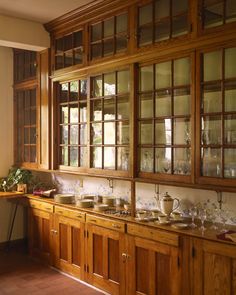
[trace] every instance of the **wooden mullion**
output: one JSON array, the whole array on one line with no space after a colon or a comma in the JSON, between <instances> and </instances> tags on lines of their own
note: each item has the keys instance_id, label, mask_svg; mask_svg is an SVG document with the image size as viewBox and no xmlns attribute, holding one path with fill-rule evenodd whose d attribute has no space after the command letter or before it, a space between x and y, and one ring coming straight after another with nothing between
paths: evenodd
<instances>
[{"instance_id":1,"label":"wooden mullion","mask_svg":"<svg viewBox=\"0 0 236 295\"><path fill-rule=\"evenodd\" d=\"M225 155L225 128L224 130L225 124L225 114L224 116L225 109L225 105L224 101L225 95L224 96L225 90L225 53L225 49L222 49L222 72L221 91L221 95L222 99L221 104L222 107L221 112L221 126L222 130L221 137L222 135L221 142L222 146L221 147L221 177L224 178L224 173ZM225 6L225 0L224 2L224 8ZM223 15L225 16L225 14ZM224 18L225 21L225 17Z\"/></svg>"},{"instance_id":2,"label":"wooden mullion","mask_svg":"<svg viewBox=\"0 0 236 295\"><path fill-rule=\"evenodd\" d=\"M174 173L174 118L175 120L174 113L174 60L171 60L171 175L175 174ZM171 0L171 5L169 6L172 6L172 2Z\"/></svg>"}]
</instances>

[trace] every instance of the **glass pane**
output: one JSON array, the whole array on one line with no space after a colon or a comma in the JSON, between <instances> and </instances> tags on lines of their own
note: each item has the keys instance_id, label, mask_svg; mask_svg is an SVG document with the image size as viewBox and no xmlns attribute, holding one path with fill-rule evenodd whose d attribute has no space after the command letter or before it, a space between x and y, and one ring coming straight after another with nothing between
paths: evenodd
<instances>
[{"instance_id":1,"label":"glass pane","mask_svg":"<svg viewBox=\"0 0 236 295\"><path fill-rule=\"evenodd\" d=\"M171 61L166 62L160 63L159 63L155 65L155 72L156 76L155 77L155 87L156 89L163 88L171 87L171 79L172 81L171 72Z\"/></svg>"},{"instance_id":2,"label":"glass pane","mask_svg":"<svg viewBox=\"0 0 236 295\"><path fill-rule=\"evenodd\" d=\"M30 133L30 128L24 128L24 144L29 144L30 142L30 134L29 131Z\"/></svg>"},{"instance_id":3,"label":"glass pane","mask_svg":"<svg viewBox=\"0 0 236 295\"><path fill-rule=\"evenodd\" d=\"M55 68L56 70L60 69L64 67L64 55L62 54L58 55L56 55L55 58Z\"/></svg>"},{"instance_id":4,"label":"glass pane","mask_svg":"<svg viewBox=\"0 0 236 295\"><path fill-rule=\"evenodd\" d=\"M117 92L118 94L122 93L126 93L130 91L130 78L129 76L130 74L128 70L123 70L125 71L118 71L117 74Z\"/></svg>"},{"instance_id":5,"label":"glass pane","mask_svg":"<svg viewBox=\"0 0 236 295\"><path fill-rule=\"evenodd\" d=\"M106 39L106 37L114 35L114 18L110 18L110 19L104 21L104 36Z\"/></svg>"},{"instance_id":6,"label":"glass pane","mask_svg":"<svg viewBox=\"0 0 236 295\"><path fill-rule=\"evenodd\" d=\"M186 148L175 148L174 151L174 174L189 175L191 174L191 164L190 149Z\"/></svg>"},{"instance_id":7,"label":"glass pane","mask_svg":"<svg viewBox=\"0 0 236 295\"><path fill-rule=\"evenodd\" d=\"M153 126L152 121L145 121L140 123L140 143L143 144L153 144Z\"/></svg>"},{"instance_id":8,"label":"glass pane","mask_svg":"<svg viewBox=\"0 0 236 295\"><path fill-rule=\"evenodd\" d=\"M61 129L61 142L60 140L61 144L68 144L68 126L62 126Z\"/></svg>"},{"instance_id":9,"label":"glass pane","mask_svg":"<svg viewBox=\"0 0 236 295\"><path fill-rule=\"evenodd\" d=\"M102 23L97 23L99 24L92 25L91 28L91 41L94 42L100 40L101 40L102 36Z\"/></svg>"},{"instance_id":10,"label":"glass pane","mask_svg":"<svg viewBox=\"0 0 236 295\"><path fill-rule=\"evenodd\" d=\"M58 38L60 39L56 39L55 46L55 52L58 53L63 51L63 38Z\"/></svg>"},{"instance_id":11,"label":"glass pane","mask_svg":"<svg viewBox=\"0 0 236 295\"><path fill-rule=\"evenodd\" d=\"M111 39L104 40L103 45L103 55L106 56L114 54L114 40L113 38Z\"/></svg>"},{"instance_id":12,"label":"glass pane","mask_svg":"<svg viewBox=\"0 0 236 295\"><path fill-rule=\"evenodd\" d=\"M222 52L220 51L214 51L216 52L205 53L204 56L204 81L207 81L218 80L222 79Z\"/></svg>"},{"instance_id":13,"label":"glass pane","mask_svg":"<svg viewBox=\"0 0 236 295\"><path fill-rule=\"evenodd\" d=\"M171 174L171 148L156 148L155 151L155 172L160 173L164 173Z\"/></svg>"},{"instance_id":14,"label":"glass pane","mask_svg":"<svg viewBox=\"0 0 236 295\"><path fill-rule=\"evenodd\" d=\"M163 20L156 23L155 26L155 42L156 42L168 39L170 38L170 20L168 19L163 19Z\"/></svg>"},{"instance_id":15,"label":"glass pane","mask_svg":"<svg viewBox=\"0 0 236 295\"><path fill-rule=\"evenodd\" d=\"M182 58L180 59L174 60L174 84L175 86L184 85L189 85L190 83L190 62L189 58Z\"/></svg>"},{"instance_id":16,"label":"glass pane","mask_svg":"<svg viewBox=\"0 0 236 295\"><path fill-rule=\"evenodd\" d=\"M102 168L102 148L100 147L94 147L90 150L92 150L92 156L91 154L92 160L92 167L95 168Z\"/></svg>"},{"instance_id":17,"label":"glass pane","mask_svg":"<svg viewBox=\"0 0 236 295\"><path fill-rule=\"evenodd\" d=\"M81 64L83 59L83 55L81 50L79 49L77 50L75 50L74 53L74 64Z\"/></svg>"},{"instance_id":18,"label":"glass pane","mask_svg":"<svg viewBox=\"0 0 236 295\"><path fill-rule=\"evenodd\" d=\"M87 125L85 124L81 124L80 127L80 144L82 145L86 145L87 143Z\"/></svg>"},{"instance_id":19,"label":"glass pane","mask_svg":"<svg viewBox=\"0 0 236 295\"><path fill-rule=\"evenodd\" d=\"M60 108L61 112L60 110L61 115L60 118L60 123L68 123L68 107L66 106L61 106Z\"/></svg>"},{"instance_id":20,"label":"glass pane","mask_svg":"<svg viewBox=\"0 0 236 295\"><path fill-rule=\"evenodd\" d=\"M24 125L30 125L30 110L28 109L27 108L24 112Z\"/></svg>"},{"instance_id":21,"label":"glass pane","mask_svg":"<svg viewBox=\"0 0 236 295\"><path fill-rule=\"evenodd\" d=\"M116 33L126 32L127 30L127 22L128 24L127 14L123 14L116 17Z\"/></svg>"},{"instance_id":22,"label":"glass pane","mask_svg":"<svg viewBox=\"0 0 236 295\"><path fill-rule=\"evenodd\" d=\"M36 125L36 109L34 108L32 109L31 107L30 116L30 125Z\"/></svg>"},{"instance_id":23,"label":"glass pane","mask_svg":"<svg viewBox=\"0 0 236 295\"><path fill-rule=\"evenodd\" d=\"M188 33L188 15L186 14L178 16L177 16L173 18L172 29L172 37L175 37L183 35Z\"/></svg>"},{"instance_id":24,"label":"glass pane","mask_svg":"<svg viewBox=\"0 0 236 295\"><path fill-rule=\"evenodd\" d=\"M34 89L32 90L30 90L30 103L31 107L35 107L34 106L36 107L36 90Z\"/></svg>"},{"instance_id":25,"label":"glass pane","mask_svg":"<svg viewBox=\"0 0 236 295\"><path fill-rule=\"evenodd\" d=\"M73 65L73 51L69 51L64 54L65 67L68 67Z\"/></svg>"},{"instance_id":26,"label":"glass pane","mask_svg":"<svg viewBox=\"0 0 236 295\"><path fill-rule=\"evenodd\" d=\"M129 98L127 97L119 97L117 100L117 118L118 120L129 119L130 114L129 107Z\"/></svg>"},{"instance_id":27,"label":"glass pane","mask_svg":"<svg viewBox=\"0 0 236 295\"><path fill-rule=\"evenodd\" d=\"M152 21L152 4L150 4L139 8L139 26L149 23L153 22Z\"/></svg>"},{"instance_id":28,"label":"glass pane","mask_svg":"<svg viewBox=\"0 0 236 295\"><path fill-rule=\"evenodd\" d=\"M156 117L169 116L171 115L171 94L169 90L168 89L166 90L162 90L157 92L156 95L156 106L155 115Z\"/></svg>"},{"instance_id":29,"label":"glass pane","mask_svg":"<svg viewBox=\"0 0 236 295\"><path fill-rule=\"evenodd\" d=\"M80 102L79 104L80 118L80 122L86 122L87 120L87 103L85 102Z\"/></svg>"},{"instance_id":30,"label":"glass pane","mask_svg":"<svg viewBox=\"0 0 236 295\"><path fill-rule=\"evenodd\" d=\"M146 91L153 90L153 66L145 66L140 68L140 91Z\"/></svg>"},{"instance_id":31,"label":"glass pane","mask_svg":"<svg viewBox=\"0 0 236 295\"><path fill-rule=\"evenodd\" d=\"M204 8L204 27L207 28L218 26L223 24L223 8L224 10L223 0L221 3L217 3L210 6Z\"/></svg>"},{"instance_id":32,"label":"glass pane","mask_svg":"<svg viewBox=\"0 0 236 295\"><path fill-rule=\"evenodd\" d=\"M226 84L225 85L225 111L227 112L232 111L236 111L236 81L232 82L230 82Z\"/></svg>"},{"instance_id":33,"label":"glass pane","mask_svg":"<svg viewBox=\"0 0 236 295\"><path fill-rule=\"evenodd\" d=\"M78 167L78 148L76 147L70 147L70 166L77 167Z\"/></svg>"},{"instance_id":34,"label":"glass pane","mask_svg":"<svg viewBox=\"0 0 236 295\"><path fill-rule=\"evenodd\" d=\"M236 48L227 48L229 49L225 49L225 78L236 78L236 68L235 64L236 56Z\"/></svg>"},{"instance_id":35,"label":"glass pane","mask_svg":"<svg viewBox=\"0 0 236 295\"><path fill-rule=\"evenodd\" d=\"M110 74L105 74L104 77L104 95L115 95L116 91L116 80L115 73L108 73Z\"/></svg>"},{"instance_id":36,"label":"glass pane","mask_svg":"<svg viewBox=\"0 0 236 295\"><path fill-rule=\"evenodd\" d=\"M77 123L79 119L78 116L78 106L77 104L75 105L70 105L70 123Z\"/></svg>"},{"instance_id":37,"label":"glass pane","mask_svg":"<svg viewBox=\"0 0 236 295\"><path fill-rule=\"evenodd\" d=\"M60 85L61 89L60 94L60 101L62 102L66 102L68 98L69 83L68 85L68 83L64 83Z\"/></svg>"},{"instance_id":38,"label":"glass pane","mask_svg":"<svg viewBox=\"0 0 236 295\"><path fill-rule=\"evenodd\" d=\"M113 98L109 98L111 99L104 99L104 120L115 120L115 99Z\"/></svg>"},{"instance_id":39,"label":"glass pane","mask_svg":"<svg viewBox=\"0 0 236 295\"><path fill-rule=\"evenodd\" d=\"M191 133L190 120L186 118L179 118L174 120L174 144L184 144L182 145L190 144L191 137Z\"/></svg>"},{"instance_id":40,"label":"glass pane","mask_svg":"<svg viewBox=\"0 0 236 295\"><path fill-rule=\"evenodd\" d=\"M100 123L94 123L92 124L91 125L91 140L92 144L102 144L102 124Z\"/></svg>"},{"instance_id":41,"label":"glass pane","mask_svg":"<svg viewBox=\"0 0 236 295\"><path fill-rule=\"evenodd\" d=\"M113 144L114 146L115 142L115 122L106 122L108 123L104 123L104 144Z\"/></svg>"},{"instance_id":42,"label":"glass pane","mask_svg":"<svg viewBox=\"0 0 236 295\"><path fill-rule=\"evenodd\" d=\"M95 100L91 101L91 120L94 121L98 121L102 120L102 105L101 100Z\"/></svg>"},{"instance_id":43,"label":"glass pane","mask_svg":"<svg viewBox=\"0 0 236 295\"><path fill-rule=\"evenodd\" d=\"M204 113L208 113L221 112L222 110L222 99L221 84L213 84L209 85L205 85L203 91L203 111Z\"/></svg>"},{"instance_id":44,"label":"glass pane","mask_svg":"<svg viewBox=\"0 0 236 295\"><path fill-rule=\"evenodd\" d=\"M124 51L127 47L127 36L117 36L115 40L116 40L116 52Z\"/></svg>"},{"instance_id":45,"label":"glass pane","mask_svg":"<svg viewBox=\"0 0 236 295\"><path fill-rule=\"evenodd\" d=\"M153 172L153 149L151 148L141 148L140 153L140 171L147 172Z\"/></svg>"},{"instance_id":46,"label":"glass pane","mask_svg":"<svg viewBox=\"0 0 236 295\"><path fill-rule=\"evenodd\" d=\"M68 165L68 147L61 147L61 165Z\"/></svg>"},{"instance_id":47,"label":"glass pane","mask_svg":"<svg viewBox=\"0 0 236 295\"><path fill-rule=\"evenodd\" d=\"M221 177L222 173L221 160L221 149L211 148L202 148L201 155L202 161L201 159L202 171L202 175L204 176L217 177Z\"/></svg>"},{"instance_id":48,"label":"glass pane","mask_svg":"<svg viewBox=\"0 0 236 295\"><path fill-rule=\"evenodd\" d=\"M87 99L87 80L80 80L80 97L78 98L83 99Z\"/></svg>"},{"instance_id":49,"label":"glass pane","mask_svg":"<svg viewBox=\"0 0 236 295\"><path fill-rule=\"evenodd\" d=\"M68 35L63 38L64 40L64 51L66 51L72 49L73 45L72 40L72 34Z\"/></svg>"},{"instance_id":50,"label":"glass pane","mask_svg":"<svg viewBox=\"0 0 236 295\"><path fill-rule=\"evenodd\" d=\"M169 0L159 0L155 1L155 19L159 19L161 18L168 17L170 13Z\"/></svg>"},{"instance_id":51,"label":"glass pane","mask_svg":"<svg viewBox=\"0 0 236 295\"><path fill-rule=\"evenodd\" d=\"M150 94L146 94L140 95L140 115L139 113L140 118L152 118L154 116L153 111L153 95L152 93Z\"/></svg>"},{"instance_id":52,"label":"glass pane","mask_svg":"<svg viewBox=\"0 0 236 295\"><path fill-rule=\"evenodd\" d=\"M30 149L30 161L31 163L35 163L36 161L36 147L35 146L31 146Z\"/></svg>"},{"instance_id":53,"label":"glass pane","mask_svg":"<svg viewBox=\"0 0 236 295\"><path fill-rule=\"evenodd\" d=\"M202 119L202 143L205 144L221 144L221 117L219 116L207 116L203 118Z\"/></svg>"},{"instance_id":54,"label":"glass pane","mask_svg":"<svg viewBox=\"0 0 236 295\"><path fill-rule=\"evenodd\" d=\"M163 119L165 120L160 120L156 121L155 128L155 143L158 144L165 144L163 145L171 144L171 119Z\"/></svg>"},{"instance_id":55,"label":"glass pane","mask_svg":"<svg viewBox=\"0 0 236 295\"><path fill-rule=\"evenodd\" d=\"M71 125L70 128L70 144L76 144L77 146L78 142L78 125Z\"/></svg>"},{"instance_id":56,"label":"glass pane","mask_svg":"<svg viewBox=\"0 0 236 295\"><path fill-rule=\"evenodd\" d=\"M190 89L188 88L181 88L179 89L175 89L174 92L174 115L190 115L191 111L191 102Z\"/></svg>"},{"instance_id":57,"label":"glass pane","mask_svg":"<svg viewBox=\"0 0 236 295\"><path fill-rule=\"evenodd\" d=\"M82 31L77 31L79 32L75 32L74 35L74 46L75 48L83 45L83 38L82 38L83 36Z\"/></svg>"},{"instance_id":58,"label":"glass pane","mask_svg":"<svg viewBox=\"0 0 236 295\"><path fill-rule=\"evenodd\" d=\"M224 152L224 174L225 178L236 178L236 150L234 149L225 149Z\"/></svg>"},{"instance_id":59,"label":"glass pane","mask_svg":"<svg viewBox=\"0 0 236 295\"><path fill-rule=\"evenodd\" d=\"M74 82L70 82L70 101L73 101L78 99L78 90L79 82L77 81L72 81Z\"/></svg>"},{"instance_id":60,"label":"glass pane","mask_svg":"<svg viewBox=\"0 0 236 295\"><path fill-rule=\"evenodd\" d=\"M115 156L116 158L115 151L115 147L105 147L104 150L104 169L113 169L114 171L115 167Z\"/></svg>"},{"instance_id":61,"label":"glass pane","mask_svg":"<svg viewBox=\"0 0 236 295\"><path fill-rule=\"evenodd\" d=\"M129 123L125 122L118 122L117 125L117 144L129 144Z\"/></svg>"},{"instance_id":62,"label":"glass pane","mask_svg":"<svg viewBox=\"0 0 236 295\"><path fill-rule=\"evenodd\" d=\"M102 55L102 43L98 43L96 44L92 44L91 47L91 59L100 58Z\"/></svg>"},{"instance_id":63,"label":"glass pane","mask_svg":"<svg viewBox=\"0 0 236 295\"><path fill-rule=\"evenodd\" d=\"M225 116L225 143L230 144L236 144L236 115L227 115L229 116Z\"/></svg>"},{"instance_id":64,"label":"glass pane","mask_svg":"<svg viewBox=\"0 0 236 295\"><path fill-rule=\"evenodd\" d=\"M80 166L82 167L86 167L87 165L87 147L80 147Z\"/></svg>"},{"instance_id":65,"label":"glass pane","mask_svg":"<svg viewBox=\"0 0 236 295\"><path fill-rule=\"evenodd\" d=\"M30 162L30 147L24 146L24 162Z\"/></svg>"},{"instance_id":66,"label":"glass pane","mask_svg":"<svg viewBox=\"0 0 236 295\"><path fill-rule=\"evenodd\" d=\"M172 15L176 15L180 13L182 13L188 10L188 4L189 0L180 0L182 1L177 0L173 0L172 3Z\"/></svg>"},{"instance_id":67,"label":"glass pane","mask_svg":"<svg viewBox=\"0 0 236 295\"><path fill-rule=\"evenodd\" d=\"M36 144L36 140L37 136L36 129L35 127L31 128L30 129L30 144Z\"/></svg>"},{"instance_id":68,"label":"glass pane","mask_svg":"<svg viewBox=\"0 0 236 295\"><path fill-rule=\"evenodd\" d=\"M118 147L117 150L117 169L119 170L123 170L127 171L129 168L129 148L123 147Z\"/></svg>"},{"instance_id":69,"label":"glass pane","mask_svg":"<svg viewBox=\"0 0 236 295\"><path fill-rule=\"evenodd\" d=\"M140 27L139 30L139 46L144 46L152 43L153 41L153 26L151 25L145 25L147 26Z\"/></svg>"},{"instance_id":70,"label":"glass pane","mask_svg":"<svg viewBox=\"0 0 236 295\"><path fill-rule=\"evenodd\" d=\"M227 0L226 3L226 23L232 22L236 21L236 4L235 0Z\"/></svg>"}]
</instances>

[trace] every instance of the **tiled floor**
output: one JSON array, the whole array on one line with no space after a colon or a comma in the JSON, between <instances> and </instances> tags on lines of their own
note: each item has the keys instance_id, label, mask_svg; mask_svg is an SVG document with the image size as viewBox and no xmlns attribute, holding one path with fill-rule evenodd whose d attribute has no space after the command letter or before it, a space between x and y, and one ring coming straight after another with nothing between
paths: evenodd
<instances>
[{"instance_id":1,"label":"tiled floor","mask_svg":"<svg viewBox=\"0 0 236 295\"><path fill-rule=\"evenodd\" d=\"M71 295L102 295L103 293L99 292L76 281L50 268L35 262L23 253L17 253L12 251L8 252L0 251L0 295Z\"/></svg>"}]
</instances>

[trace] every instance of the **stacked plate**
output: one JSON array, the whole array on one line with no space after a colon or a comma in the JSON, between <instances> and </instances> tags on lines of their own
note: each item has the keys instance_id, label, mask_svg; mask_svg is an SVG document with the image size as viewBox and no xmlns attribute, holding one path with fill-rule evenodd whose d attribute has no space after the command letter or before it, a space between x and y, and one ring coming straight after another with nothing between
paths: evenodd
<instances>
[{"instance_id":1,"label":"stacked plate","mask_svg":"<svg viewBox=\"0 0 236 295\"><path fill-rule=\"evenodd\" d=\"M74 195L70 194L56 194L54 197L54 201L58 203L65 204L72 204L75 202L75 198Z\"/></svg>"},{"instance_id":2,"label":"stacked plate","mask_svg":"<svg viewBox=\"0 0 236 295\"><path fill-rule=\"evenodd\" d=\"M97 211L101 212L109 209L109 206L106 204L94 204L94 210Z\"/></svg>"},{"instance_id":3,"label":"stacked plate","mask_svg":"<svg viewBox=\"0 0 236 295\"><path fill-rule=\"evenodd\" d=\"M102 199L102 203L112 207L115 205L115 198L112 196L103 196Z\"/></svg>"},{"instance_id":4,"label":"stacked plate","mask_svg":"<svg viewBox=\"0 0 236 295\"><path fill-rule=\"evenodd\" d=\"M77 206L81 208L88 208L93 207L94 202L93 200L88 198L88 199L77 200L76 203Z\"/></svg>"}]
</instances>

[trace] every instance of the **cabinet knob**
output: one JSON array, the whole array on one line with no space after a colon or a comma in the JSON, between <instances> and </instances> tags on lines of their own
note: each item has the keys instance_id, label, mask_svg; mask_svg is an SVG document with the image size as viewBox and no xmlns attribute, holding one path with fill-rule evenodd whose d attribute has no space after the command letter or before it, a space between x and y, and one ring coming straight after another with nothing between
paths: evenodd
<instances>
[{"instance_id":1,"label":"cabinet knob","mask_svg":"<svg viewBox=\"0 0 236 295\"><path fill-rule=\"evenodd\" d=\"M121 226L116 224L112 224L112 227L118 229L122 228L121 227Z\"/></svg>"},{"instance_id":2,"label":"cabinet knob","mask_svg":"<svg viewBox=\"0 0 236 295\"><path fill-rule=\"evenodd\" d=\"M127 258L127 254L126 253L122 253L122 261L125 262Z\"/></svg>"}]
</instances>

